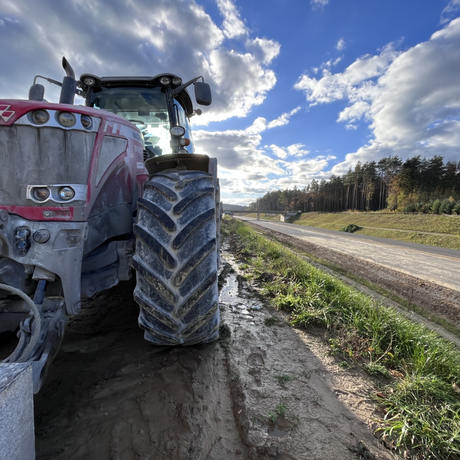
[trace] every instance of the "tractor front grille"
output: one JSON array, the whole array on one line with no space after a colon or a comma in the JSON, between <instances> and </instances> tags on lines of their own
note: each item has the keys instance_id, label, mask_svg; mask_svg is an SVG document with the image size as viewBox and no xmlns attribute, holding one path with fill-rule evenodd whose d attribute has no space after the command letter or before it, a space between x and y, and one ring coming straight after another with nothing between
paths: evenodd
<instances>
[{"instance_id":1,"label":"tractor front grille","mask_svg":"<svg viewBox=\"0 0 460 460\"><path fill-rule=\"evenodd\" d=\"M89 169L95 141L96 133L67 130L56 128L46 127L16 126L0 126L0 205L6 205L27 206L32 204L26 197L27 185L70 184L87 184ZM55 206L60 206L57 202Z\"/></svg>"}]
</instances>

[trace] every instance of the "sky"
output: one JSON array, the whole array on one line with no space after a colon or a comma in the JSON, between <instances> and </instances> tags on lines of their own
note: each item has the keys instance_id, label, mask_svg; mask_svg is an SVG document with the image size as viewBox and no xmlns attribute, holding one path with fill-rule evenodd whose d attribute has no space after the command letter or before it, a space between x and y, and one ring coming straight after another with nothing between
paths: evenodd
<instances>
[{"instance_id":1,"label":"sky","mask_svg":"<svg viewBox=\"0 0 460 460\"><path fill-rule=\"evenodd\" d=\"M100 75L154 75L170 71L187 80L201 74L212 89L213 105L202 108L204 114L191 118L196 151L218 158L222 200L226 203L248 204L269 191L296 187L302 189L313 180L329 179L331 175L343 175L357 162L376 161L389 155L430 157L440 154L447 161L460 161L460 0L68 0L0 0L0 98L26 98L34 76L38 74L62 81L61 57L66 56L78 75L85 73ZM58 92L46 83L46 99L58 101Z\"/></svg>"}]
</instances>

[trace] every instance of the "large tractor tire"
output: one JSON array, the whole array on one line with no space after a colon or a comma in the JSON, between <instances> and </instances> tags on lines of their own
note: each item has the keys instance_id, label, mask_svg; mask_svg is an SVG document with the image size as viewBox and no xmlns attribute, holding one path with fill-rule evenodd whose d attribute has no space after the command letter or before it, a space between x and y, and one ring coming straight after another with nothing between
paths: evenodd
<instances>
[{"instance_id":1,"label":"large tractor tire","mask_svg":"<svg viewBox=\"0 0 460 460\"><path fill-rule=\"evenodd\" d=\"M215 180L211 174L199 171L169 170L151 176L144 184L144 194L138 201L138 220L134 228L136 239L136 250L133 262L137 279L134 297L140 307L139 324L144 331L145 339L157 345L190 345L214 341L218 338L220 318L218 303L218 293L217 276L219 247L217 242L216 199Z\"/></svg>"}]
</instances>

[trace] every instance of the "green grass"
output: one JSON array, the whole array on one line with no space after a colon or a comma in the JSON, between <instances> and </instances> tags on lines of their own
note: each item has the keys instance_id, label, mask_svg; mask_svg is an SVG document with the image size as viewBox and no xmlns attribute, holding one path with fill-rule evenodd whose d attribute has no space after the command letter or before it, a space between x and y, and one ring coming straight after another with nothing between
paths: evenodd
<instances>
[{"instance_id":1,"label":"green grass","mask_svg":"<svg viewBox=\"0 0 460 460\"><path fill-rule=\"evenodd\" d=\"M383 238L405 241L433 246L460 250L460 236L452 235L435 235L416 232L405 232L394 230L386 230L365 228L357 232L356 233Z\"/></svg>"},{"instance_id":2,"label":"green grass","mask_svg":"<svg viewBox=\"0 0 460 460\"><path fill-rule=\"evenodd\" d=\"M224 220L225 232L237 235L248 266L253 273L253 278L262 280L262 292L276 308L288 312L290 323L294 326L307 329L312 326L318 326L328 329L333 341L331 345L333 350L348 361L360 364L371 374L392 375L391 382L374 396L384 413L377 430L390 448L402 455L408 451L411 459L460 459L460 388L460 355L456 347L425 327L410 321L390 308L385 307L333 277L312 266L286 248L263 237L241 222L234 220Z\"/></svg>"},{"instance_id":3,"label":"green grass","mask_svg":"<svg viewBox=\"0 0 460 460\"><path fill-rule=\"evenodd\" d=\"M264 323L267 326L272 326L278 323L278 319L274 316L272 316L265 318Z\"/></svg>"},{"instance_id":4,"label":"green grass","mask_svg":"<svg viewBox=\"0 0 460 460\"><path fill-rule=\"evenodd\" d=\"M280 216L279 214L271 215L267 215L264 213L260 213L260 217L262 220L273 221L280 221ZM255 212L256 213L245 214L245 216L255 218L257 218L257 213ZM237 216L238 216L238 214L234 214Z\"/></svg>"},{"instance_id":5,"label":"green grass","mask_svg":"<svg viewBox=\"0 0 460 460\"><path fill-rule=\"evenodd\" d=\"M283 385L289 381L292 380L292 377L286 374L281 374L283 375L276 375L275 377L281 385Z\"/></svg>"},{"instance_id":6,"label":"green grass","mask_svg":"<svg viewBox=\"0 0 460 460\"><path fill-rule=\"evenodd\" d=\"M310 221L312 223L335 224L343 226L350 224L355 224L359 226L364 226L380 228L388 228L402 230L422 231L436 233L443 233L453 235L460 235L460 217L450 217L439 215L431 215L427 214L419 215L401 214L367 213L353 212L355 213L304 213L295 223L303 223L308 226Z\"/></svg>"},{"instance_id":7,"label":"green grass","mask_svg":"<svg viewBox=\"0 0 460 460\"><path fill-rule=\"evenodd\" d=\"M440 215L416 215L373 213L305 213L294 222L297 224L329 229L339 231L351 225L360 227L355 233L366 235L411 242L460 250L460 217L448 217Z\"/></svg>"},{"instance_id":8,"label":"green grass","mask_svg":"<svg viewBox=\"0 0 460 460\"><path fill-rule=\"evenodd\" d=\"M368 288L384 297L385 297L399 304L407 309L416 313L432 322L437 324L460 338L460 328L454 324L441 317L436 315L431 311L425 310L413 303L399 296L380 285L371 282L366 279L356 275L356 274L348 271L342 267L313 255L304 253L301 257L321 265L330 269L338 274L342 275ZM285 242L280 241L280 243L287 247L290 247L297 252L299 250ZM246 279L254 279L254 275L249 274ZM277 241L277 237L268 236L267 238Z\"/></svg>"},{"instance_id":9,"label":"green grass","mask_svg":"<svg viewBox=\"0 0 460 460\"><path fill-rule=\"evenodd\" d=\"M284 418L285 417L287 412L287 408L285 404L283 403L279 403L281 404L278 404L275 410L268 413L268 419L270 423L276 423L278 417Z\"/></svg>"}]
</instances>

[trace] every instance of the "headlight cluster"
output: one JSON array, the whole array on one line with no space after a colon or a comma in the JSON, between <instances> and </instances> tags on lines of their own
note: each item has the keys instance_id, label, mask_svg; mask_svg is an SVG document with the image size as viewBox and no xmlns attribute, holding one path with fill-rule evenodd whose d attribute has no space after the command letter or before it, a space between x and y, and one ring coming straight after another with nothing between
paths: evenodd
<instances>
[{"instance_id":1,"label":"headlight cluster","mask_svg":"<svg viewBox=\"0 0 460 460\"><path fill-rule=\"evenodd\" d=\"M162 85L167 86L172 82L173 85L180 86L182 83L182 79L178 77L176 77L172 78L172 80L168 77L161 77L160 80L159 80Z\"/></svg>"},{"instance_id":2,"label":"headlight cluster","mask_svg":"<svg viewBox=\"0 0 460 460\"><path fill-rule=\"evenodd\" d=\"M82 126L85 130L90 130L93 126L93 120L90 116L83 114L75 114L71 112L59 111L55 111L55 120L60 127L69 128L76 127L81 129ZM30 113L30 119L34 125L44 125L48 123L51 119L50 114L47 110L42 109L38 109Z\"/></svg>"},{"instance_id":3,"label":"headlight cluster","mask_svg":"<svg viewBox=\"0 0 460 460\"><path fill-rule=\"evenodd\" d=\"M64 202L72 200L75 196L75 191L72 187L68 186L58 186L60 187L53 186L51 187L39 186L37 187L32 187L30 190L30 197L35 201L44 202L51 198L55 201L60 202Z\"/></svg>"}]
</instances>

